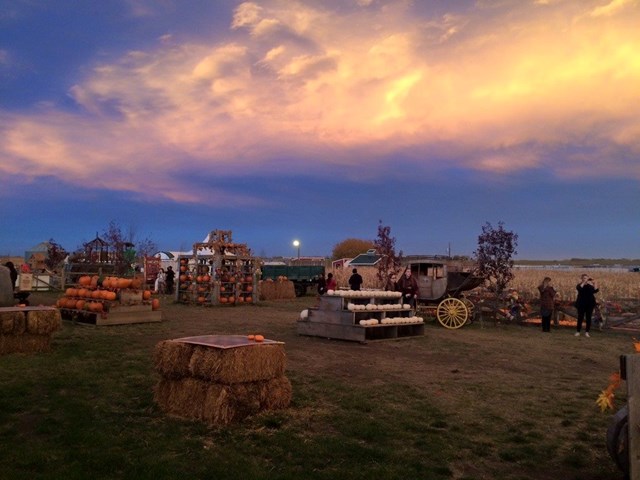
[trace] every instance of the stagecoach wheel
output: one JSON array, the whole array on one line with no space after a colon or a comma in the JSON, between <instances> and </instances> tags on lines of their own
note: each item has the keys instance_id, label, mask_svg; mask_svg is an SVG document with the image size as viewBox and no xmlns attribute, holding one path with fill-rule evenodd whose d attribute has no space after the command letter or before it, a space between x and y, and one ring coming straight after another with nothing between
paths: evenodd
<instances>
[{"instance_id":1,"label":"stagecoach wheel","mask_svg":"<svg viewBox=\"0 0 640 480\"><path fill-rule=\"evenodd\" d=\"M472 323L475 318L474 316L475 312L475 307L474 303L465 297L464 297L460 299L462 300L462 301L465 305L467 309L468 313L468 319L466 323Z\"/></svg>"},{"instance_id":2,"label":"stagecoach wheel","mask_svg":"<svg viewBox=\"0 0 640 480\"><path fill-rule=\"evenodd\" d=\"M467 321L469 317L469 312L464 302L456 298L446 298L437 305L436 316L440 324L449 329L456 329L462 327Z\"/></svg>"}]
</instances>

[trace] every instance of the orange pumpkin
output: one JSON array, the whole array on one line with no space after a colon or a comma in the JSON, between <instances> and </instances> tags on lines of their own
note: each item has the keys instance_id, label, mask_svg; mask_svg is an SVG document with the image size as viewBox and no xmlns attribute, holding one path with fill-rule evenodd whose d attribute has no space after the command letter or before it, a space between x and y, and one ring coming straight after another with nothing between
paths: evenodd
<instances>
[{"instance_id":1,"label":"orange pumpkin","mask_svg":"<svg viewBox=\"0 0 640 480\"><path fill-rule=\"evenodd\" d=\"M199 296L197 299L198 302L200 303L204 303L206 299L205 298L204 296Z\"/></svg>"},{"instance_id":2,"label":"orange pumpkin","mask_svg":"<svg viewBox=\"0 0 640 480\"><path fill-rule=\"evenodd\" d=\"M75 307L76 309L81 310L84 308L85 304L85 300L78 300L77 302L76 300Z\"/></svg>"},{"instance_id":3,"label":"orange pumpkin","mask_svg":"<svg viewBox=\"0 0 640 480\"><path fill-rule=\"evenodd\" d=\"M222 296L219 298L219 302L223 304L228 302L228 298L224 296Z\"/></svg>"},{"instance_id":4,"label":"orange pumpkin","mask_svg":"<svg viewBox=\"0 0 640 480\"><path fill-rule=\"evenodd\" d=\"M85 275L86 276L81 276L78 281L79 285L84 286L90 286L91 284L91 276Z\"/></svg>"},{"instance_id":5,"label":"orange pumpkin","mask_svg":"<svg viewBox=\"0 0 640 480\"><path fill-rule=\"evenodd\" d=\"M252 301L252 296L246 296L244 301L246 302L244 303L251 303Z\"/></svg>"},{"instance_id":6,"label":"orange pumpkin","mask_svg":"<svg viewBox=\"0 0 640 480\"><path fill-rule=\"evenodd\" d=\"M143 293L143 300L148 300L151 298L151 294L152 295L150 290L145 290Z\"/></svg>"},{"instance_id":7,"label":"orange pumpkin","mask_svg":"<svg viewBox=\"0 0 640 480\"><path fill-rule=\"evenodd\" d=\"M131 283L130 288L136 289L136 290L141 288L142 286L142 280L139 278L135 278L131 280Z\"/></svg>"},{"instance_id":8,"label":"orange pumpkin","mask_svg":"<svg viewBox=\"0 0 640 480\"><path fill-rule=\"evenodd\" d=\"M202 281L205 282L210 282L211 278L211 276L207 274L208 275L203 275L202 277Z\"/></svg>"},{"instance_id":9,"label":"orange pumpkin","mask_svg":"<svg viewBox=\"0 0 640 480\"><path fill-rule=\"evenodd\" d=\"M159 310L160 306L160 300L156 298L154 299L153 299L151 304L152 306L152 310Z\"/></svg>"},{"instance_id":10,"label":"orange pumpkin","mask_svg":"<svg viewBox=\"0 0 640 480\"><path fill-rule=\"evenodd\" d=\"M255 335L255 338L254 338L256 342L263 342L264 340L264 336L262 335Z\"/></svg>"},{"instance_id":11,"label":"orange pumpkin","mask_svg":"<svg viewBox=\"0 0 640 480\"><path fill-rule=\"evenodd\" d=\"M247 339L251 341L255 340L255 335L251 334L247 336Z\"/></svg>"}]
</instances>

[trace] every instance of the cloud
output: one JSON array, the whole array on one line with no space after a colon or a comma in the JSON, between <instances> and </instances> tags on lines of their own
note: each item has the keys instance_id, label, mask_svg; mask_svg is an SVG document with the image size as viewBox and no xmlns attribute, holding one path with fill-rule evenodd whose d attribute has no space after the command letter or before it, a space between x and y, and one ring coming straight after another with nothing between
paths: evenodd
<instances>
[{"instance_id":1,"label":"cloud","mask_svg":"<svg viewBox=\"0 0 640 480\"><path fill-rule=\"evenodd\" d=\"M70 182L134 191L141 188L128 172L142 173L162 187L163 194L178 201L203 201L217 195L205 187L189 189L179 174L185 169L227 179L249 172L268 176L284 169L289 173L332 175L337 164L347 176L350 168L366 165L371 176L397 168L393 159L400 156L419 170L460 167L503 175L542 167L558 177L621 175L640 179L640 166L628 159L640 150L640 121L628 107L639 101L640 57L635 53L640 37L636 27L640 14L628 7L632 2L614 1L603 7L600 2L530 2L479 3L475 9L418 14L410 2L354 2L352 9L332 10L330 4L298 1L243 2L234 10L225 41L179 41L179 34L161 38L153 49L126 52L117 60L97 65L68 91L79 110L73 114L50 108L2 116L0 171L9 175L17 174L16 164L27 165L30 175L53 175ZM258 201L249 194L236 200L248 203ZM133 2L140 10L146 3Z\"/></svg>"}]
</instances>

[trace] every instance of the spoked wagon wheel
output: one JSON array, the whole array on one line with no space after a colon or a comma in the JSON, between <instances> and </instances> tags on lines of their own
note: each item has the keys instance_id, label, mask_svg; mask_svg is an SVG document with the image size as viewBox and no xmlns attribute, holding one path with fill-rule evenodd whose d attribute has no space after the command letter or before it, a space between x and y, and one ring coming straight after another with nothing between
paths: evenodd
<instances>
[{"instance_id":1,"label":"spoked wagon wheel","mask_svg":"<svg viewBox=\"0 0 640 480\"><path fill-rule=\"evenodd\" d=\"M469 317L469 312L464 302L456 298L446 298L437 305L436 316L440 324L449 329L456 329L462 327L467 321Z\"/></svg>"},{"instance_id":2,"label":"spoked wagon wheel","mask_svg":"<svg viewBox=\"0 0 640 480\"><path fill-rule=\"evenodd\" d=\"M475 317L475 306L473 302L465 297L460 298L466 307L468 312L468 318L467 323L471 323L474 321Z\"/></svg>"}]
</instances>

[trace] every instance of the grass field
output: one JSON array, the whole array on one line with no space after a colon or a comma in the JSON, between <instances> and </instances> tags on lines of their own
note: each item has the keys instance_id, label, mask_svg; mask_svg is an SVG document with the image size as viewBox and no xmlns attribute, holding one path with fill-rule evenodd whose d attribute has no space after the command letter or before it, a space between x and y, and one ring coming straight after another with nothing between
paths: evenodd
<instances>
[{"instance_id":1,"label":"grass field","mask_svg":"<svg viewBox=\"0 0 640 480\"><path fill-rule=\"evenodd\" d=\"M163 300L163 323L95 328L64 321L63 329L55 334L51 353L35 355L14 354L0 357L0 479L165 479L188 478L246 479L407 479L608 480L622 478L606 451L605 436L609 415L600 412L594 401L607 384L610 373L618 370L618 355L633 353L632 334L595 331L590 339L573 337L573 329L556 329L544 335L537 328L513 325L473 324L452 332L430 322L423 337L363 344L297 336L295 323L301 310L315 304L314 296L235 307L206 308L173 304L167 296ZM217 428L165 416L153 403L153 387L159 378L153 369L152 351L157 341L191 335L260 333L286 343L287 374L293 385L293 402L289 409L261 414L231 427ZM54 296L34 295L32 303L53 303ZM618 406L624 403L624 385L619 391Z\"/></svg>"}]
</instances>

